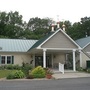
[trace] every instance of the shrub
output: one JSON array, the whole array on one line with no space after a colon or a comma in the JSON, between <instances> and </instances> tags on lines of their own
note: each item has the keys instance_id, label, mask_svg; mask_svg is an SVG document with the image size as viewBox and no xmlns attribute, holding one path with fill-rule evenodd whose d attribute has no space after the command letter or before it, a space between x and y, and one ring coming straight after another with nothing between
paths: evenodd
<instances>
[{"instance_id":1,"label":"shrub","mask_svg":"<svg viewBox=\"0 0 90 90\"><path fill-rule=\"evenodd\" d=\"M86 71L89 73L90 73L90 69L89 67Z\"/></svg>"},{"instance_id":2,"label":"shrub","mask_svg":"<svg viewBox=\"0 0 90 90\"><path fill-rule=\"evenodd\" d=\"M33 75L34 78L44 78L45 76L45 71L41 66L37 66L39 67L34 68L29 75Z\"/></svg>"},{"instance_id":3,"label":"shrub","mask_svg":"<svg viewBox=\"0 0 90 90\"><path fill-rule=\"evenodd\" d=\"M21 70L17 70L12 72L7 76L7 79L15 79L24 78L25 75L24 74Z\"/></svg>"},{"instance_id":4,"label":"shrub","mask_svg":"<svg viewBox=\"0 0 90 90\"><path fill-rule=\"evenodd\" d=\"M29 74L29 70L33 69L31 68L33 67L29 64L24 64L24 66L22 66L22 70L27 77Z\"/></svg>"},{"instance_id":5,"label":"shrub","mask_svg":"<svg viewBox=\"0 0 90 90\"><path fill-rule=\"evenodd\" d=\"M0 70L2 70L6 69L7 66L5 65L1 65L0 68Z\"/></svg>"},{"instance_id":6,"label":"shrub","mask_svg":"<svg viewBox=\"0 0 90 90\"><path fill-rule=\"evenodd\" d=\"M21 68L21 65L20 67L17 63L17 65L13 65L13 69L18 70L22 69Z\"/></svg>"},{"instance_id":7,"label":"shrub","mask_svg":"<svg viewBox=\"0 0 90 90\"><path fill-rule=\"evenodd\" d=\"M27 76L27 79L33 79L34 77L34 76L30 74L30 75Z\"/></svg>"},{"instance_id":8,"label":"shrub","mask_svg":"<svg viewBox=\"0 0 90 90\"><path fill-rule=\"evenodd\" d=\"M6 69L13 70L13 69L16 70L20 70L21 68L22 67L17 64L17 65L8 64L10 65L6 65Z\"/></svg>"},{"instance_id":9,"label":"shrub","mask_svg":"<svg viewBox=\"0 0 90 90\"><path fill-rule=\"evenodd\" d=\"M78 71L83 71L85 70L81 67L77 68Z\"/></svg>"},{"instance_id":10,"label":"shrub","mask_svg":"<svg viewBox=\"0 0 90 90\"><path fill-rule=\"evenodd\" d=\"M12 70L13 69L13 65L11 64L10 64L6 66L6 69Z\"/></svg>"}]
</instances>

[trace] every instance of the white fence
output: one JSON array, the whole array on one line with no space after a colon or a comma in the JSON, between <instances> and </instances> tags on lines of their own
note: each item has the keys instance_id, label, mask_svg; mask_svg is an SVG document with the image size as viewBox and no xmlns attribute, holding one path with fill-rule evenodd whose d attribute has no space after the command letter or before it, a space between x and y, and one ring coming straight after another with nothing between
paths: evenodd
<instances>
[{"instance_id":1,"label":"white fence","mask_svg":"<svg viewBox=\"0 0 90 90\"><path fill-rule=\"evenodd\" d=\"M63 73L61 74L64 74L64 64L59 63L59 71Z\"/></svg>"}]
</instances>

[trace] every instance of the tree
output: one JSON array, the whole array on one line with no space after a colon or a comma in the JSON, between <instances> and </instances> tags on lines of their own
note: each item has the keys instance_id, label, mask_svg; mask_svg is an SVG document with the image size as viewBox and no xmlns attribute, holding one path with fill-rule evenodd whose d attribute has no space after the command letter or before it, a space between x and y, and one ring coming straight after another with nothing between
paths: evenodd
<instances>
[{"instance_id":1,"label":"tree","mask_svg":"<svg viewBox=\"0 0 90 90\"><path fill-rule=\"evenodd\" d=\"M20 38L21 36L22 31L23 33L23 26L22 19L22 15L18 15L20 14L16 11L14 12L10 12L8 13L4 12L0 12L0 36L11 38Z\"/></svg>"},{"instance_id":2,"label":"tree","mask_svg":"<svg viewBox=\"0 0 90 90\"><path fill-rule=\"evenodd\" d=\"M90 17L83 17L85 18L81 18L81 21L73 24L72 26L68 28L67 33L75 40L88 36L90 36Z\"/></svg>"},{"instance_id":3,"label":"tree","mask_svg":"<svg viewBox=\"0 0 90 90\"><path fill-rule=\"evenodd\" d=\"M32 34L32 37L30 35L30 39L31 37L32 39L34 35L34 39L39 39L46 35L46 34L50 32L50 28L51 20L48 18L40 19L42 18L34 17L36 18L31 18L28 23L27 26L27 31L30 30Z\"/></svg>"}]
</instances>

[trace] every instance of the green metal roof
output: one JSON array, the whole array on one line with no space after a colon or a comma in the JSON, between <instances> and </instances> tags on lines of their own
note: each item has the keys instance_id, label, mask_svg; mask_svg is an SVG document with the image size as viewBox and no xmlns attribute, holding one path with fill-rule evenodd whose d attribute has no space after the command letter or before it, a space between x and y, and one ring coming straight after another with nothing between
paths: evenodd
<instances>
[{"instance_id":1,"label":"green metal roof","mask_svg":"<svg viewBox=\"0 0 90 90\"><path fill-rule=\"evenodd\" d=\"M80 45L82 48L89 43L90 43L90 36L88 37L87 37L76 40L76 43Z\"/></svg>"},{"instance_id":2,"label":"green metal roof","mask_svg":"<svg viewBox=\"0 0 90 90\"><path fill-rule=\"evenodd\" d=\"M54 33L55 32L50 32L50 33L41 39L36 42L30 49L29 51L32 49L37 47L42 43Z\"/></svg>"},{"instance_id":3,"label":"green metal roof","mask_svg":"<svg viewBox=\"0 0 90 90\"><path fill-rule=\"evenodd\" d=\"M38 41L36 40L32 40L18 39L0 39L0 52L26 52Z\"/></svg>"}]
</instances>

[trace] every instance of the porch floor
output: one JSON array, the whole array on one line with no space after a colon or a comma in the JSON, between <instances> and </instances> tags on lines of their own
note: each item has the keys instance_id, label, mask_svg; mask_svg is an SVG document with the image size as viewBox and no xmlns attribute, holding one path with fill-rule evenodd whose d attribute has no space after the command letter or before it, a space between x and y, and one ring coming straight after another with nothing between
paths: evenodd
<instances>
[{"instance_id":1,"label":"porch floor","mask_svg":"<svg viewBox=\"0 0 90 90\"><path fill-rule=\"evenodd\" d=\"M68 70L64 70L65 73L71 73L76 72L78 71ZM52 69L53 73L62 73L57 69Z\"/></svg>"}]
</instances>

